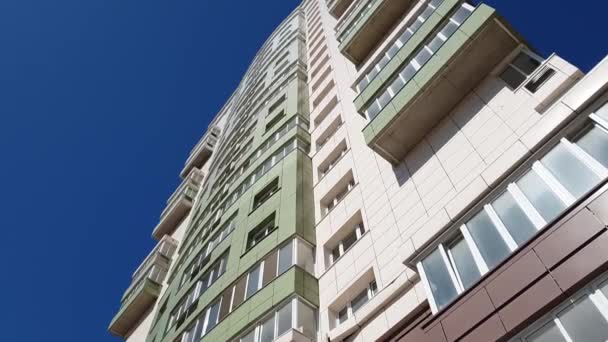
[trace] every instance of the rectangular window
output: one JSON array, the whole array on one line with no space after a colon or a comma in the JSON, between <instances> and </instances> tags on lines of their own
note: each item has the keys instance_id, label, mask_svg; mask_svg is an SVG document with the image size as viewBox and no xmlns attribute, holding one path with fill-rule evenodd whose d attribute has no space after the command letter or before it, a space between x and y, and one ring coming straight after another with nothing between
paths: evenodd
<instances>
[{"instance_id":1,"label":"rectangular window","mask_svg":"<svg viewBox=\"0 0 608 342\"><path fill-rule=\"evenodd\" d=\"M285 113L282 109L279 113L266 123L265 129L265 133L269 132L273 127L285 117Z\"/></svg>"},{"instance_id":2,"label":"rectangular window","mask_svg":"<svg viewBox=\"0 0 608 342\"><path fill-rule=\"evenodd\" d=\"M359 293L352 299L341 309L337 312L336 316L336 320L337 326L345 321L355 313L362 307L372 298L376 295L377 291L377 285L375 279L370 281L366 288Z\"/></svg>"},{"instance_id":3,"label":"rectangular window","mask_svg":"<svg viewBox=\"0 0 608 342\"><path fill-rule=\"evenodd\" d=\"M293 240L288 243L279 249L278 258L279 256L278 265L278 276L284 272L288 269L293 265Z\"/></svg>"},{"instance_id":4,"label":"rectangular window","mask_svg":"<svg viewBox=\"0 0 608 342\"><path fill-rule=\"evenodd\" d=\"M261 271L262 264L258 264L253 270L249 272L248 276L246 292L245 299L247 299L257 292L261 287L262 282Z\"/></svg>"},{"instance_id":5,"label":"rectangular window","mask_svg":"<svg viewBox=\"0 0 608 342\"><path fill-rule=\"evenodd\" d=\"M513 342L553 342L562 341L566 342L575 341L608 341L608 299L602 289L603 284L591 284L577 294L570 298L554 310L527 329L517 337L511 340Z\"/></svg>"},{"instance_id":6,"label":"rectangular window","mask_svg":"<svg viewBox=\"0 0 608 342\"><path fill-rule=\"evenodd\" d=\"M514 58L500 75L500 77L510 88L515 89L519 87L526 79L531 74L540 66L541 62L539 58L526 51L522 51Z\"/></svg>"},{"instance_id":7,"label":"rectangular window","mask_svg":"<svg viewBox=\"0 0 608 342\"><path fill-rule=\"evenodd\" d=\"M284 102L285 102L286 98L285 94L282 95L282 96L269 107L268 114L270 114Z\"/></svg>"},{"instance_id":8,"label":"rectangular window","mask_svg":"<svg viewBox=\"0 0 608 342\"><path fill-rule=\"evenodd\" d=\"M365 229L363 223L361 222L354 225L353 230L337 243L337 244L331 251L332 258L331 263L334 263L340 257L350 249L358 240L362 238L363 234L365 233Z\"/></svg>"},{"instance_id":9,"label":"rectangular window","mask_svg":"<svg viewBox=\"0 0 608 342\"><path fill-rule=\"evenodd\" d=\"M567 138L562 138L557 144L538 160L518 179L506 186L506 190L495 199L487 204L460 227L460 235L448 242L441 244L418 264L418 268L428 293L429 300L434 313L447 305L466 289L470 287L483 275L491 270L563 212L570 205L608 177L608 171L604 159L608 150L608 134L604 123L596 114L604 108L589 116L591 123L579 134L575 134L572 142ZM546 333L550 335L553 328L548 328Z\"/></svg>"},{"instance_id":10,"label":"rectangular window","mask_svg":"<svg viewBox=\"0 0 608 342\"><path fill-rule=\"evenodd\" d=\"M274 179L257 194L254 196L253 205L253 209L256 209L276 193L279 189L278 181L278 177Z\"/></svg>"},{"instance_id":11,"label":"rectangular window","mask_svg":"<svg viewBox=\"0 0 608 342\"><path fill-rule=\"evenodd\" d=\"M273 213L249 233L247 243L247 250L253 247L256 245L262 240L276 229L275 222L275 214Z\"/></svg>"}]
</instances>

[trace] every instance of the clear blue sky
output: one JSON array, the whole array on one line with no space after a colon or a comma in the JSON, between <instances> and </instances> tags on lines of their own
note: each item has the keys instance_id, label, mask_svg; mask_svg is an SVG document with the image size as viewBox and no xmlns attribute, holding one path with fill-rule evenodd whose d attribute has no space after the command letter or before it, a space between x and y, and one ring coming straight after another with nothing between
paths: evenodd
<instances>
[{"instance_id":1,"label":"clear blue sky","mask_svg":"<svg viewBox=\"0 0 608 342\"><path fill-rule=\"evenodd\" d=\"M0 170L2 229L0 252L3 267L0 286L4 298L0 310L1 341L117 341L105 331L134 270L155 243L149 237L167 198L179 183L178 174L190 149L204 131L209 121L235 87L256 51L275 26L297 5L298 0L263 1L153 0L3 0L0 4L0 147L2 162ZM605 9L598 8L600 1L580 3L570 2L567 9L559 2L546 0L492 1L543 54L555 51L587 70L606 53Z\"/></svg>"}]
</instances>

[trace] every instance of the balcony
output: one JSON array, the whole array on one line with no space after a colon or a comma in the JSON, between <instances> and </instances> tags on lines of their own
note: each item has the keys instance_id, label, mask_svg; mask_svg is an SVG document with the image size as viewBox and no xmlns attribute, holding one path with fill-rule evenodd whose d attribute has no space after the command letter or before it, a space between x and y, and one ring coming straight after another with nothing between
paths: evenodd
<instances>
[{"instance_id":1,"label":"balcony","mask_svg":"<svg viewBox=\"0 0 608 342\"><path fill-rule=\"evenodd\" d=\"M192 150L187 160L183 169L180 174L181 177L184 178L188 175L193 168L197 168L201 169L209 159L213 152L215 145L220 134L220 129L217 127L211 127L207 133L203 137Z\"/></svg>"},{"instance_id":2,"label":"balcony","mask_svg":"<svg viewBox=\"0 0 608 342\"><path fill-rule=\"evenodd\" d=\"M376 115L369 115L370 121L363 131L367 145L392 163L398 163L435 125L500 63L521 44L517 35L509 31L508 27L496 13L494 9L482 4L475 8L472 12L421 68L409 76L406 82L381 109Z\"/></svg>"},{"instance_id":3,"label":"balcony","mask_svg":"<svg viewBox=\"0 0 608 342\"><path fill-rule=\"evenodd\" d=\"M203 180L204 176L203 172L197 168L193 168L177 189L167 201L167 205L161 214L160 221L153 231L152 236L158 240L165 235L169 235L174 231L185 216L187 215L191 208L195 197Z\"/></svg>"},{"instance_id":4,"label":"balcony","mask_svg":"<svg viewBox=\"0 0 608 342\"><path fill-rule=\"evenodd\" d=\"M165 236L157 245L140 266L133 275L131 286L125 292L121 301L121 306L118 312L112 320L108 329L113 334L125 338L155 302L159 295L170 264L170 260L177 246L177 242L168 236Z\"/></svg>"},{"instance_id":5,"label":"balcony","mask_svg":"<svg viewBox=\"0 0 608 342\"><path fill-rule=\"evenodd\" d=\"M412 0L370 0L368 1L362 1L351 11L347 14L343 21L338 24L337 35L340 44L339 48L342 53L355 64L359 65L364 62L367 57L408 10L414 1Z\"/></svg>"},{"instance_id":6,"label":"balcony","mask_svg":"<svg viewBox=\"0 0 608 342\"><path fill-rule=\"evenodd\" d=\"M355 0L334 0L328 2L329 13L337 19L339 19L353 2Z\"/></svg>"}]
</instances>

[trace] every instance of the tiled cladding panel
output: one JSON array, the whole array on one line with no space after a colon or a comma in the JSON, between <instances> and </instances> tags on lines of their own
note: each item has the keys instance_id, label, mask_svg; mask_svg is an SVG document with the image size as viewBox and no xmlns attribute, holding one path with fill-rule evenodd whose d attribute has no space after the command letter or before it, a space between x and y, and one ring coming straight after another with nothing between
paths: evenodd
<instances>
[{"instance_id":1,"label":"tiled cladding panel","mask_svg":"<svg viewBox=\"0 0 608 342\"><path fill-rule=\"evenodd\" d=\"M385 341L419 342L436 341L488 341L505 340L513 336L599 275L608 269L608 254L605 247L608 242L608 219L606 213L608 206L608 184L604 183L599 189L573 209L566 213L552 226L525 246L482 280L480 284L471 289L458 300L434 316L427 312L428 317L407 327L407 322L402 320L402 331L384 337Z\"/></svg>"}]
</instances>

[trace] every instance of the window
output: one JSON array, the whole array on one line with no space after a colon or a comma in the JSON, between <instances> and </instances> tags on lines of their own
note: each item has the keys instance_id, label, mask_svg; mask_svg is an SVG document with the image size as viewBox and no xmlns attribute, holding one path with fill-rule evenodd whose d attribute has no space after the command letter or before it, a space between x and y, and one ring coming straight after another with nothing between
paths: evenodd
<instances>
[{"instance_id":1,"label":"window","mask_svg":"<svg viewBox=\"0 0 608 342\"><path fill-rule=\"evenodd\" d=\"M278 258L278 276L284 272L288 269L293 265L293 241L290 241L289 243L279 249Z\"/></svg>"},{"instance_id":2,"label":"window","mask_svg":"<svg viewBox=\"0 0 608 342\"><path fill-rule=\"evenodd\" d=\"M266 125L265 129L265 133L266 133L270 130L279 122L285 117L285 113L284 110L281 110L278 114L271 119Z\"/></svg>"},{"instance_id":3,"label":"window","mask_svg":"<svg viewBox=\"0 0 608 342\"><path fill-rule=\"evenodd\" d=\"M352 316L372 298L377 294L377 286L375 280L372 280L367 286L367 287L360 292L352 299L341 309L338 312L336 316L336 326L342 323Z\"/></svg>"},{"instance_id":4,"label":"window","mask_svg":"<svg viewBox=\"0 0 608 342\"><path fill-rule=\"evenodd\" d=\"M286 97L283 93L283 95L269 107L268 114L272 113L275 109L279 107L284 101L285 103Z\"/></svg>"},{"instance_id":5,"label":"window","mask_svg":"<svg viewBox=\"0 0 608 342\"><path fill-rule=\"evenodd\" d=\"M183 332L175 341L184 342L197 342L211 330L217 325L219 318L219 310L221 302L221 298L213 303L202 312L198 319Z\"/></svg>"},{"instance_id":6,"label":"window","mask_svg":"<svg viewBox=\"0 0 608 342\"><path fill-rule=\"evenodd\" d=\"M225 253L216 261L212 265L200 278L197 282L187 293L184 298L176 307L171 314L168 327L170 327L174 324L180 325L197 307L198 299L201 295L205 293L208 288L226 271L226 268L228 253Z\"/></svg>"},{"instance_id":7,"label":"window","mask_svg":"<svg viewBox=\"0 0 608 342\"><path fill-rule=\"evenodd\" d=\"M353 189L355 184L354 179L352 179L352 173L350 173L345 177L351 179L346 182L347 183L342 185L338 184L335 188L331 190L329 194L324 197L321 201L323 211L323 215L327 215L349 192Z\"/></svg>"},{"instance_id":8,"label":"window","mask_svg":"<svg viewBox=\"0 0 608 342\"><path fill-rule=\"evenodd\" d=\"M253 209L256 209L277 192L278 192L279 188L278 182L278 178L276 178L273 180L257 194L254 196L253 205Z\"/></svg>"},{"instance_id":9,"label":"window","mask_svg":"<svg viewBox=\"0 0 608 342\"><path fill-rule=\"evenodd\" d=\"M541 59L530 52L522 51L514 58L500 75L500 77L510 88L515 89L519 87L527 78L531 74L541 65Z\"/></svg>"},{"instance_id":10,"label":"window","mask_svg":"<svg viewBox=\"0 0 608 342\"><path fill-rule=\"evenodd\" d=\"M567 342L572 341L576 342L581 341L604 341L608 340L608 299L606 296L606 291L607 282L597 284L592 284L584 289L561 305L556 309L526 330L519 336L511 340L513 342L553 342L562 341Z\"/></svg>"},{"instance_id":11,"label":"window","mask_svg":"<svg viewBox=\"0 0 608 342\"><path fill-rule=\"evenodd\" d=\"M608 177L606 162L608 147L608 132L604 122L596 115L608 107L606 105L590 116L589 124L571 138L562 138L557 144L538 160L518 179L507 185L506 189L481 209L460 227L455 237L441 244L418 264L418 269L424 282L433 311L436 312L447 305L484 275L498 265L517 249L562 213L565 209L587 193L602 180Z\"/></svg>"},{"instance_id":12,"label":"window","mask_svg":"<svg viewBox=\"0 0 608 342\"><path fill-rule=\"evenodd\" d=\"M280 336L291 329L295 329L314 341L317 331L316 326L316 310L307 304L302 300L296 297L289 300L275 311L266 316L259 321L252 330L248 331L241 337L233 342L266 342L273 341Z\"/></svg>"},{"instance_id":13,"label":"window","mask_svg":"<svg viewBox=\"0 0 608 342\"><path fill-rule=\"evenodd\" d=\"M275 214L273 213L267 218L259 225L249 233L247 243L247 250L255 246L262 240L276 229L275 224Z\"/></svg>"},{"instance_id":14,"label":"window","mask_svg":"<svg viewBox=\"0 0 608 342\"><path fill-rule=\"evenodd\" d=\"M445 24L440 31L436 33L434 37L421 46L412 56L413 56L408 62L403 64L396 76L388 82L389 85L379 90L376 97L364 108L362 113L371 121L398 93L431 58L464 22L472 12L474 8L467 3L463 3L452 15ZM404 40L409 39L413 33L421 26L425 16L429 16L436 8L433 4L439 1L432 1L430 6L422 12L422 14L404 33ZM366 86L376 75L382 68L382 66L376 66L375 70L371 76L367 74L367 81L363 82L358 85L359 89Z\"/></svg>"},{"instance_id":15,"label":"window","mask_svg":"<svg viewBox=\"0 0 608 342\"><path fill-rule=\"evenodd\" d=\"M525 88L531 92L532 93L536 93L537 90L548 80L555 74L555 70L547 66L543 69L543 70L536 75L526 84Z\"/></svg>"},{"instance_id":16,"label":"window","mask_svg":"<svg viewBox=\"0 0 608 342\"><path fill-rule=\"evenodd\" d=\"M337 244L331 251L331 256L330 263L333 264L353 246L358 240L362 238L363 234L365 233L365 229L363 223L359 223L354 226L352 231L341 240Z\"/></svg>"},{"instance_id":17,"label":"window","mask_svg":"<svg viewBox=\"0 0 608 342\"><path fill-rule=\"evenodd\" d=\"M324 177L338 162L346 153L348 149L345 140L342 140L319 166L318 168L319 174L320 179Z\"/></svg>"},{"instance_id":18,"label":"window","mask_svg":"<svg viewBox=\"0 0 608 342\"><path fill-rule=\"evenodd\" d=\"M245 299L248 299L250 297L260 289L262 284L261 269L262 271L262 264L258 264L253 270L249 272L247 282Z\"/></svg>"}]
</instances>

